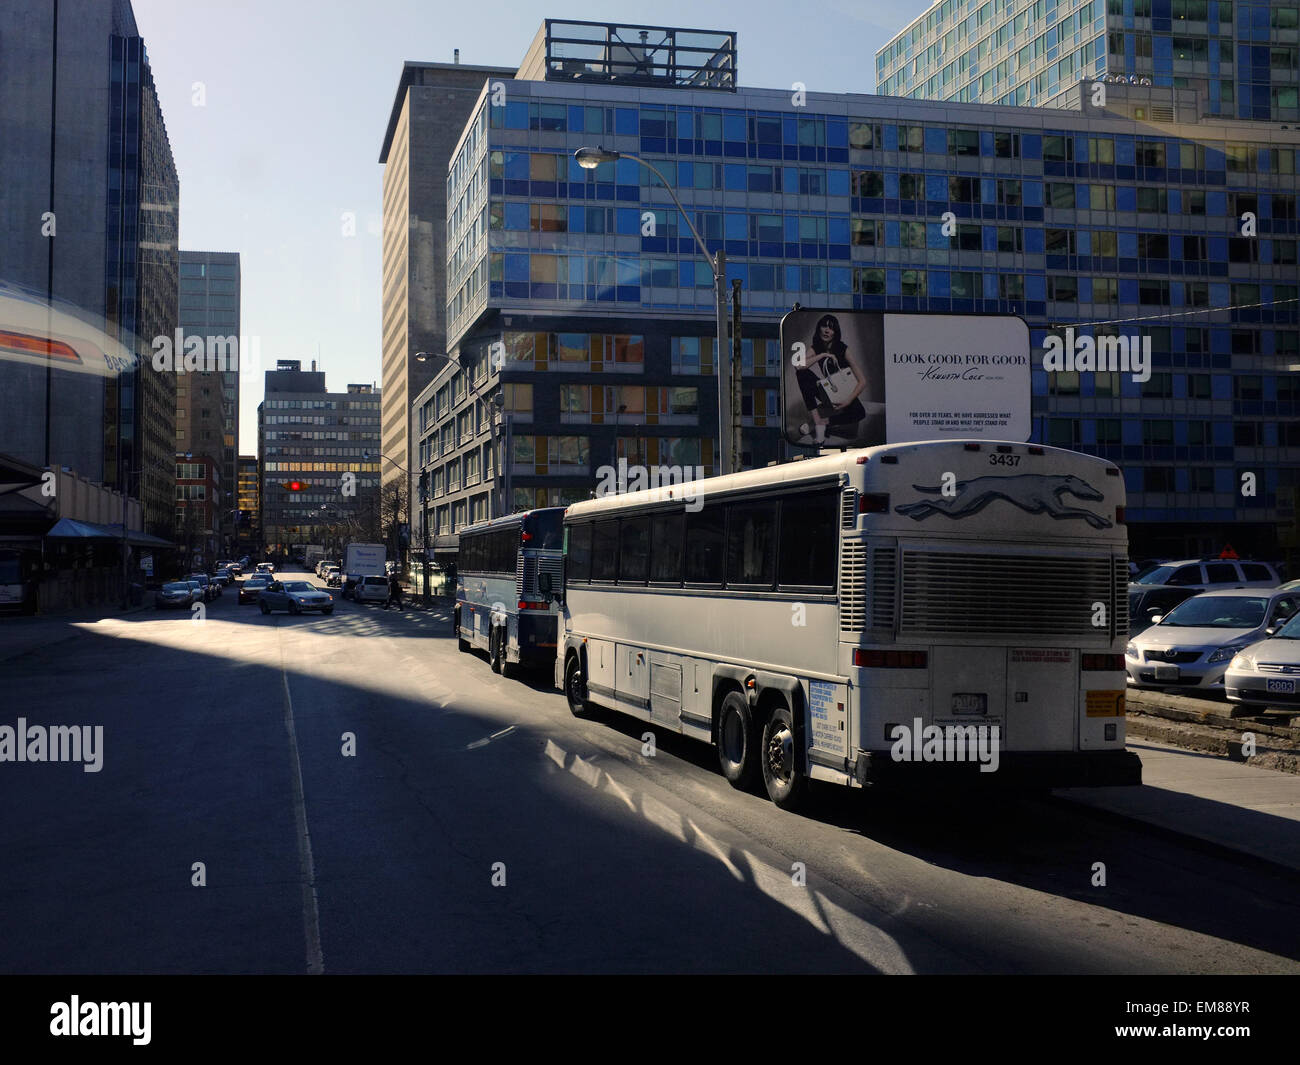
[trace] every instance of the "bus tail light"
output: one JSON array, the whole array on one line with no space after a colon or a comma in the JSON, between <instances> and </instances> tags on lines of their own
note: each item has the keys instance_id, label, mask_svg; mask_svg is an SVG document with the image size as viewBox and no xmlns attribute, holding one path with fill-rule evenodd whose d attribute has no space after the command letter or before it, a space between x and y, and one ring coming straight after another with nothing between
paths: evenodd
<instances>
[{"instance_id":1,"label":"bus tail light","mask_svg":"<svg viewBox=\"0 0 1300 1065\"><path fill-rule=\"evenodd\" d=\"M889 509L889 495L885 493L864 493L859 496L858 513L887 513Z\"/></svg>"},{"instance_id":2,"label":"bus tail light","mask_svg":"<svg viewBox=\"0 0 1300 1065\"><path fill-rule=\"evenodd\" d=\"M853 661L855 666L871 668L928 668L928 651L912 651L858 648L854 650Z\"/></svg>"},{"instance_id":3,"label":"bus tail light","mask_svg":"<svg viewBox=\"0 0 1300 1065\"><path fill-rule=\"evenodd\" d=\"M1082 658L1082 670L1087 671L1111 671L1118 672L1126 670L1123 654L1101 653L1083 653Z\"/></svg>"},{"instance_id":4,"label":"bus tail light","mask_svg":"<svg viewBox=\"0 0 1300 1065\"><path fill-rule=\"evenodd\" d=\"M517 607L520 610L547 609L549 605L547 602L538 602L526 601L520 600Z\"/></svg>"}]
</instances>

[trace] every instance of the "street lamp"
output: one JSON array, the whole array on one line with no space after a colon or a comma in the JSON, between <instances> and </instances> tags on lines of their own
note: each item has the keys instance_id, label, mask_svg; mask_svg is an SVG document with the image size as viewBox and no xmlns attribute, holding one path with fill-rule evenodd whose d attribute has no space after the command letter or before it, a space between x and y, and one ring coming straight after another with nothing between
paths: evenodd
<instances>
[{"instance_id":1,"label":"street lamp","mask_svg":"<svg viewBox=\"0 0 1300 1065\"><path fill-rule=\"evenodd\" d=\"M624 158L634 161L647 169L659 179L688 226L702 254L713 270L716 298L716 353L718 390L719 444L719 472L725 474L733 471L732 455L730 361L727 351L727 312L725 253L722 249L711 255L704 241L664 175L652 164L635 154L598 148L583 147L575 151L574 156L581 168L594 171L600 164Z\"/></svg>"}]
</instances>

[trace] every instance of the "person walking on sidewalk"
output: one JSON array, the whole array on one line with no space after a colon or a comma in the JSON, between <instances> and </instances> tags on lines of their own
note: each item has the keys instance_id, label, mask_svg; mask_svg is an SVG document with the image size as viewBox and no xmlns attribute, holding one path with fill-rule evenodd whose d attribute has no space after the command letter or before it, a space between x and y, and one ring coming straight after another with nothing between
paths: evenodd
<instances>
[{"instance_id":1,"label":"person walking on sidewalk","mask_svg":"<svg viewBox=\"0 0 1300 1065\"><path fill-rule=\"evenodd\" d=\"M393 573L389 579L389 593L388 598L385 602L384 609L388 609L390 604L394 604L398 610L402 609L401 595L402 593L401 586L396 573Z\"/></svg>"}]
</instances>

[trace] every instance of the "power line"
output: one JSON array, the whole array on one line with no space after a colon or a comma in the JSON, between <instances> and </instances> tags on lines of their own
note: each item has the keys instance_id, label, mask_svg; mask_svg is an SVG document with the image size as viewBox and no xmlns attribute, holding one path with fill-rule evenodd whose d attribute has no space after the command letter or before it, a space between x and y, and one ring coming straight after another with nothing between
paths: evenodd
<instances>
[{"instance_id":1,"label":"power line","mask_svg":"<svg viewBox=\"0 0 1300 1065\"><path fill-rule=\"evenodd\" d=\"M1061 325L1078 326L1092 326L1156 320L1163 320L1191 315L1225 312L1278 306L1282 304L1294 304L1300 302L1300 296L1285 299L1253 304L1205 308L1196 308L1178 312L1090 322L1055 323L1049 328L1057 328Z\"/></svg>"}]
</instances>

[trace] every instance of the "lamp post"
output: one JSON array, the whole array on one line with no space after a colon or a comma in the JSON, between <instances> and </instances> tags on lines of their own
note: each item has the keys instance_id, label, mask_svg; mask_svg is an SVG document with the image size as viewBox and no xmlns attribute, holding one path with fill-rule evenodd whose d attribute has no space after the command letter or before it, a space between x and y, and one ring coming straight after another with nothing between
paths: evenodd
<instances>
[{"instance_id":1,"label":"lamp post","mask_svg":"<svg viewBox=\"0 0 1300 1065\"><path fill-rule=\"evenodd\" d=\"M733 471L731 429L731 404L730 361L727 342L727 310L725 252L721 249L711 255L704 241L664 175L652 164L635 154L598 148L583 147L575 151L574 158L583 169L594 170L602 163L615 161L621 158L629 159L646 168L659 179L688 226L702 254L713 270L716 301L716 346L715 357L717 373L719 430L719 472L724 475Z\"/></svg>"}]
</instances>

